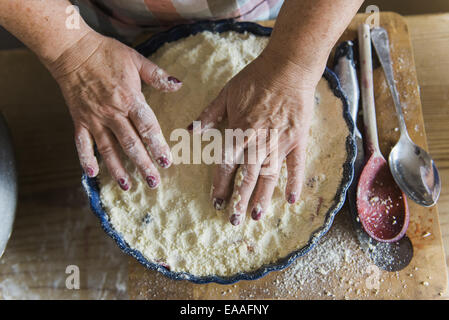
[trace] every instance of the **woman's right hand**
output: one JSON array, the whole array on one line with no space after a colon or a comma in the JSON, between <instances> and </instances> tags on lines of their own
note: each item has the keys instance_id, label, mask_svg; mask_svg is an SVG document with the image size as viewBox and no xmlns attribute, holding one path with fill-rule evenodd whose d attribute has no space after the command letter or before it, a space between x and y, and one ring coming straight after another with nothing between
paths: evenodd
<instances>
[{"instance_id":1,"label":"woman's right hand","mask_svg":"<svg viewBox=\"0 0 449 320\"><path fill-rule=\"evenodd\" d=\"M141 80L159 90L170 92L180 89L183 83L171 76L133 49L115 40L90 31L55 60L46 65L59 84L73 119L75 130L75 142L82 168L89 177L95 177L99 170L98 162L94 154L94 142L110 173L124 191L128 190L131 186L130 178L121 159L120 148L131 159L151 188L156 188L160 181L160 176L152 160L164 169L171 165L171 154L155 115L141 92Z\"/></svg>"}]
</instances>

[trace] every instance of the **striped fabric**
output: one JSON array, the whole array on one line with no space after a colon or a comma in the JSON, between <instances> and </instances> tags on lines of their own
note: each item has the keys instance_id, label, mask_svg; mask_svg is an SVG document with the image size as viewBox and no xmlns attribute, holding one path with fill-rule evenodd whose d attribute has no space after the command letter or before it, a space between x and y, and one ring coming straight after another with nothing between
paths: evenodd
<instances>
[{"instance_id":1,"label":"striped fabric","mask_svg":"<svg viewBox=\"0 0 449 320\"><path fill-rule=\"evenodd\" d=\"M215 20L229 18L240 20L268 20L276 17L284 0L72 0L73 4L78 6L83 17L91 27L104 34L116 37L125 42L130 42L141 32L146 29L154 30L180 23L189 23L200 20Z\"/></svg>"}]
</instances>

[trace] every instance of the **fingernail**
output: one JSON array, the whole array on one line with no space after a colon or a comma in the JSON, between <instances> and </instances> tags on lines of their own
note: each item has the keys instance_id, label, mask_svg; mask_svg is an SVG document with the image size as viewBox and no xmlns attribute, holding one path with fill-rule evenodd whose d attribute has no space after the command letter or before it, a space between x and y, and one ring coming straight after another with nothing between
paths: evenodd
<instances>
[{"instance_id":1,"label":"fingernail","mask_svg":"<svg viewBox=\"0 0 449 320\"><path fill-rule=\"evenodd\" d=\"M158 183L157 184L157 179L153 176L148 176L146 179L147 183L151 189L153 189L157 187Z\"/></svg>"},{"instance_id":2,"label":"fingernail","mask_svg":"<svg viewBox=\"0 0 449 320\"><path fill-rule=\"evenodd\" d=\"M168 270L170 270L170 266L166 263L160 260L156 260L156 262Z\"/></svg>"},{"instance_id":3,"label":"fingernail","mask_svg":"<svg viewBox=\"0 0 449 320\"><path fill-rule=\"evenodd\" d=\"M90 177L94 177L94 171L91 167L87 167L86 170L86 174Z\"/></svg>"},{"instance_id":4,"label":"fingernail","mask_svg":"<svg viewBox=\"0 0 449 320\"><path fill-rule=\"evenodd\" d=\"M178 79L172 76L170 76L166 79L169 79L167 80L173 82L177 84L177 83L181 83L182 82Z\"/></svg>"},{"instance_id":5,"label":"fingernail","mask_svg":"<svg viewBox=\"0 0 449 320\"><path fill-rule=\"evenodd\" d=\"M170 166L170 162L167 157L163 156L161 156L161 157L157 159L157 163L163 168L166 168Z\"/></svg>"},{"instance_id":6,"label":"fingernail","mask_svg":"<svg viewBox=\"0 0 449 320\"><path fill-rule=\"evenodd\" d=\"M129 185L127 184L126 179L122 178L118 180L119 186L120 186L122 190L127 191L129 189Z\"/></svg>"},{"instance_id":7,"label":"fingernail","mask_svg":"<svg viewBox=\"0 0 449 320\"><path fill-rule=\"evenodd\" d=\"M294 193L290 193L290 194L287 200L289 204L294 204L296 201L296 195Z\"/></svg>"},{"instance_id":8,"label":"fingernail","mask_svg":"<svg viewBox=\"0 0 449 320\"><path fill-rule=\"evenodd\" d=\"M224 208L224 200L219 198L214 198L213 201L213 205L216 210L223 210Z\"/></svg>"},{"instance_id":9,"label":"fingernail","mask_svg":"<svg viewBox=\"0 0 449 320\"><path fill-rule=\"evenodd\" d=\"M187 128L187 130L192 131L193 129L193 123L191 123Z\"/></svg>"},{"instance_id":10,"label":"fingernail","mask_svg":"<svg viewBox=\"0 0 449 320\"><path fill-rule=\"evenodd\" d=\"M230 221L233 226L236 226L240 224L240 220L238 215L234 214L230 217Z\"/></svg>"},{"instance_id":11,"label":"fingernail","mask_svg":"<svg viewBox=\"0 0 449 320\"><path fill-rule=\"evenodd\" d=\"M260 220L260 219L262 215L262 210L259 208L253 208L252 213L251 211L251 216L253 220L257 221Z\"/></svg>"}]
</instances>

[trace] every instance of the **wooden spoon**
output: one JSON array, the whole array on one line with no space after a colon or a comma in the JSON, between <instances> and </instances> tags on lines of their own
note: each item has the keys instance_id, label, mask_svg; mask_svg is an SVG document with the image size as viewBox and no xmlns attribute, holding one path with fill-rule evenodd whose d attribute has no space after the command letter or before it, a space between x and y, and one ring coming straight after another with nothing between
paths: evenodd
<instances>
[{"instance_id":1,"label":"wooden spoon","mask_svg":"<svg viewBox=\"0 0 449 320\"><path fill-rule=\"evenodd\" d=\"M374 239L381 242L395 242L399 240L404 236L409 224L409 213L405 195L397 185L390 171L388 163L382 155L379 147L375 109L373 82L372 55L370 31L369 25L363 24L359 28L358 32L361 70L361 88L363 107L363 116L366 134L366 151L368 159L360 176L357 188L357 209L360 221L365 231Z\"/></svg>"}]
</instances>

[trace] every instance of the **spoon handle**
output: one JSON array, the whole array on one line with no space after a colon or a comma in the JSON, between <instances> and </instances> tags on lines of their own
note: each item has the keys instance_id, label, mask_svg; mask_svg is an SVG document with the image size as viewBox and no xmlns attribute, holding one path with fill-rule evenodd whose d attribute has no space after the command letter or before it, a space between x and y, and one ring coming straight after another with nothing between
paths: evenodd
<instances>
[{"instance_id":1,"label":"spoon handle","mask_svg":"<svg viewBox=\"0 0 449 320\"><path fill-rule=\"evenodd\" d=\"M394 74L390 54L389 40L387 31L383 28L379 27L375 27L371 32L372 41L385 74L386 79L392 95L398 118L400 126L401 134L408 136L407 130L402 110L399 96L394 79Z\"/></svg>"},{"instance_id":2,"label":"spoon handle","mask_svg":"<svg viewBox=\"0 0 449 320\"><path fill-rule=\"evenodd\" d=\"M370 28L368 24L361 24L358 29L359 50L361 70L361 88L363 111L363 117L367 139L366 140L368 149L370 153L376 153L381 154L378 141L378 137L376 117L375 106L373 83L372 53L371 49Z\"/></svg>"}]
</instances>

